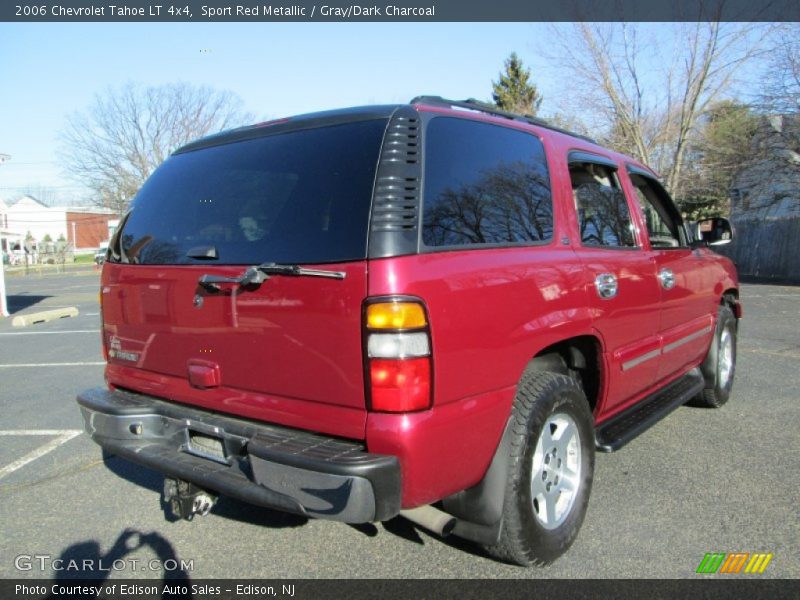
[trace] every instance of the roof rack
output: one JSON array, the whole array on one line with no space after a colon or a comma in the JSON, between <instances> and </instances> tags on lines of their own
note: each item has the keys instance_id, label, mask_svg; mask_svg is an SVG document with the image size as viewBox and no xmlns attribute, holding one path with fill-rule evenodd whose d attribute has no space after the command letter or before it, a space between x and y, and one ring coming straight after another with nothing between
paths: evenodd
<instances>
[{"instance_id":1,"label":"roof rack","mask_svg":"<svg viewBox=\"0 0 800 600\"><path fill-rule=\"evenodd\" d=\"M408 103L413 104L425 104L437 106L456 107L476 111L530 124L546 128L557 132L588 141L592 143L597 143L594 139L556 126L543 119L530 115L524 115L511 112L500 109L490 104L471 98L464 100L451 100L443 98L439 96L427 96L423 95L414 98Z\"/></svg>"}]
</instances>

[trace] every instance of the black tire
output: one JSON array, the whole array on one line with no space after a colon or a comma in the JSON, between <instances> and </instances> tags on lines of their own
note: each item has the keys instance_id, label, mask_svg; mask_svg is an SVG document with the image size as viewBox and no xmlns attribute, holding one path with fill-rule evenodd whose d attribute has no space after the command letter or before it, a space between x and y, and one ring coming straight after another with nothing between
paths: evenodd
<instances>
[{"instance_id":1,"label":"black tire","mask_svg":"<svg viewBox=\"0 0 800 600\"><path fill-rule=\"evenodd\" d=\"M718 315L716 328L707 357L701 366L701 370L706 380L706 388L691 401L691 405L708 408L719 408L727 402L730 396L734 381L736 362L736 349L737 321L733 312L729 306L721 305L718 309ZM724 364L729 361L727 368Z\"/></svg>"},{"instance_id":2,"label":"black tire","mask_svg":"<svg viewBox=\"0 0 800 600\"><path fill-rule=\"evenodd\" d=\"M583 390L575 380L567 376L551 372L532 372L524 375L518 386L512 412L510 456L503 511L501 535L498 543L487 547L488 552L499 559L524 566L548 564L566 552L576 538L587 509L594 469L594 442L593 417ZM560 487L569 481L578 482L573 492ZM567 453L554 453L557 444L567 444ZM544 523L549 517L547 509L552 505L554 512L550 524ZM551 431L549 435L543 433L546 423ZM577 464L572 449L579 451ZM552 440L549 436L558 434L560 439ZM543 442L537 454L540 437ZM535 488L541 501L535 499ZM562 443L561 438L567 435L567 441ZM535 454L537 467L534 473Z\"/></svg>"}]
</instances>

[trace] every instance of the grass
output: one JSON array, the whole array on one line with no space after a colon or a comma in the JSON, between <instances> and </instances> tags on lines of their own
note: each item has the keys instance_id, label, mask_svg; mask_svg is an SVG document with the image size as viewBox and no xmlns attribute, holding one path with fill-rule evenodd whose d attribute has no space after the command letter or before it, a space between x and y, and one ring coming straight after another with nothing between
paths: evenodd
<instances>
[{"instance_id":1,"label":"grass","mask_svg":"<svg viewBox=\"0 0 800 600\"><path fill-rule=\"evenodd\" d=\"M90 254L84 254L80 255L76 255L74 258L74 264L89 264L93 263L94 259L94 255Z\"/></svg>"}]
</instances>

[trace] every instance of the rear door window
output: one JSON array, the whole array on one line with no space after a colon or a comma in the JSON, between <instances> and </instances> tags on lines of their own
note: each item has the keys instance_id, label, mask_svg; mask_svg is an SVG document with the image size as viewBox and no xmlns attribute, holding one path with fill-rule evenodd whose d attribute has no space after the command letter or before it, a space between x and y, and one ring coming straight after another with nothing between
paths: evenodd
<instances>
[{"instance_id":1,"label":"rear door window","mask_svg":"<svg viewBox=\"0 0 800 600\"><path fill-rule=\"evenodd\" d=\"M173 155L149 179L136 197L114 249L116 260L141 264L188 264L211 261L217 264L296 263L319 263L357 260L366 258L367 230L376 166L387 120L377 119L278 134L209 147Z\"/></svg>"},{"instance_id":2,"label":"rear door window","mask_svg":"<svg viewBox=\"0 0 800 600\"><path fill-rule=\"evenodd\" d=\"M423 241L426 246L503 245L541 243L553 238L553 207L547 166L542 142L532 134L509 128L460 118L438 117L431 120L426 129L423 224Z\"/></svg>"},{"instance_id":3,"label":"rear door window","mask_svg":"<svg viewBox=\"0 0 800 600\"><path fill-rule=\"evenodd\" d=\"M634 238L630 210L624 194L621 189L615 171L604 165L592 163L572 163L569 168L574 200L579 224L582 245L608 248L631 248L636 246Z\"/></svg>"}]
</instances>

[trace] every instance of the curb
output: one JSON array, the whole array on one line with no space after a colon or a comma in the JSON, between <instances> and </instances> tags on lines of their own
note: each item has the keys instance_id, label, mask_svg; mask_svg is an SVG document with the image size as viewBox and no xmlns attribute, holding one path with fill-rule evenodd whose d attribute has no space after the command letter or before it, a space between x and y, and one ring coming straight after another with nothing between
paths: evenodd
<instances>
[{"instance_id":1,"label":"curb","mask_svg":"<svg viewBox=\"0 0 800 600\"><path fill-rule=\"evenodd\" d=\"M12 321L12 327L24 327L35 324L63 318L74 317L78 316L79 312L76 307L66 307L68 308L56 309L23 315L15 316Z\"/></svg>"}]
</instances>

